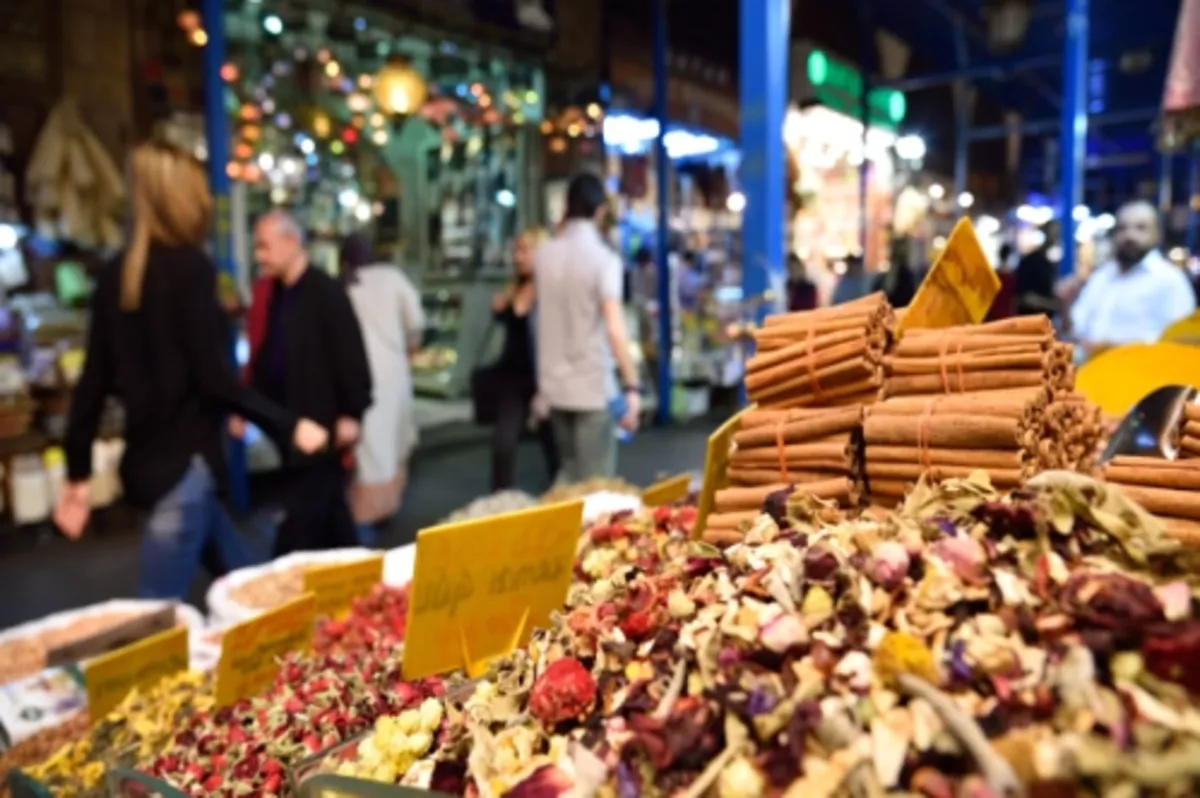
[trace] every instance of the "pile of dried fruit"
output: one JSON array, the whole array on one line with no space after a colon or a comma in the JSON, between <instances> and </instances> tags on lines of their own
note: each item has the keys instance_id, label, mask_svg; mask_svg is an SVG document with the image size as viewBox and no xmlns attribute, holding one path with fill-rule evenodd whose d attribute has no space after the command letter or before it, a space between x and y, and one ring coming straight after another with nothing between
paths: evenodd
<instances>
[{"instance_id":1,"label":"pile of dried fruit","mask_svg":"<svg viewBox=\"0 0 1200 798\"><path fill-rule=\"evenodd\" d=\"M303 591L305 565L295 565L290 567L267 571L230 588L229 597L238 604L253 609L271 609L299 596Z\"/></svg>"},{"instance_id":2,"label":"pile of dried fruit","mask_svg":"<svg viewBox=\"0 0 1200 798\"><path fill-rule=\"evenodd\" d=\"M828 523L828 510L803 496L775 496L742 543L722 551L702 543L657 539L658 563L610 561L589 580L575 583L560 623L496 666L467 699L448 700L435 749L401 781L449 793L478 795L801 796L902 794L931 796L1082 795L1192 795L1200 793L1200 627L1193 600L1196 558L1165 537L1158 524L1085 477L1043 480L1028 491L1002 498L977 479L919 488L899 515ZM626 532L608 530L602 547L633 546Z\"/></svg>"},{"instance_id":3,"label":"pile of dried fruit","mask_svg":"<svg viewBox=\"0 0 1200 798\"><path fill-rule=\"evenodd\" d=\"M192 716L211 707L211 675L184 672L164 679L151 690L131 692L115 710L92 726L85 736L60 748L41 763L27 769L28 774L50 790L52 795L77 797L106 795L103 780L108 766L132 765L149 757L166 745L179 726L189 721Z\"/></svg>"},{"instance_id":4,"label":"pile of dried fruit","mask_svg":"<svg viewBox=\"0 0 1200 798\"><path fill-rule=\"evenodd\" d=\"M280 796L287 792L286 770L315 754L343 742L370 728L376 719L420 704L441 689L437 679L405 684L399 676L400 654L394 648L380 646L345 655L306 657L290 655L282 663L276 681L262 694L228 707L194 716L188 723L179 725L173 738L143 761L142 769L192 795L219 798Z\"/></svg>"},{"instance_id":5,"label":"pile of dried fruit","mask_svg":"<svg viewBox=\"0 0 1200 798\"><path fill-rule=\"evenodd\" d=\"M403 641L406 627L409 592L409 586L398 588L378 583L368 595L355 600L345 620L321 619L316 628L313 641L313 653L319 656L334 653L350 653L363 649L381 646L393 647Z\"/></svg>"},{"instance_id":6,"label":"pile of dried fruit","mask_svg":"<svg viewBox=\"0 0 1200 798\"><path fill-rule=\"evenodd\" d=\"M38 732L17 744L0 755L0 798L9 798L11 791L7 779L8 771L15 769L24 769L42 762L64 746L80 739L89 732L90 722L87 712L80 712L58 725Z\"/></svg>"},{"instance_id":7,"label":"pile of dried fruit","mask_svg":"<svg viewBox=\"0 0 1200 798\"><path fill-rule=\"evenodd\" d=\"M0 643L0 684L36 674L47 667L47 655L54 649L94 635L130 620L137 616L136 612L123 611L95 612L56 627L45 629L39 632Z\"/></svg>"}]
</instances>

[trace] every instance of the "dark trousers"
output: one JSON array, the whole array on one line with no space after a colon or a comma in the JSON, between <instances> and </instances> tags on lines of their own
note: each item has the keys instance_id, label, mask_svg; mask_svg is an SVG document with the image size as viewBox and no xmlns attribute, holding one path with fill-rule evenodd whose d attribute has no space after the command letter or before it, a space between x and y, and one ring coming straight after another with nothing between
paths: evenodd
<instances>
[{"instance_id":1,"label":"dark trousers","mask_svg":"<svg viewBox=\"0 0 1200 798\"><path fill-rule=\"evenodd\" d=\"M285 480L282 499L284 517L277 531L273 558L297 551L310 551L359 546L359 539L347 500L347 472L340 461L331 457L324 457L319 460L292 468Z\"/></svg>"},{"instance_id":2,"label":"dark trousers","mask_svg":"<svg viewBox=\"0 0 1200 798\"><path fill-rule=\"evenodd\" d=\"M513 485L517 449L523 433L527 428L530 416L530 405L535 394L535 383L531 376L507 376L497 380L497 413L494 431L492 457L492 492L510 489ZM556 477L560 465L558 449L553 430L549 423L543 422L537 425L536 432L551 480Z\"/></svg>"}]
</instances>

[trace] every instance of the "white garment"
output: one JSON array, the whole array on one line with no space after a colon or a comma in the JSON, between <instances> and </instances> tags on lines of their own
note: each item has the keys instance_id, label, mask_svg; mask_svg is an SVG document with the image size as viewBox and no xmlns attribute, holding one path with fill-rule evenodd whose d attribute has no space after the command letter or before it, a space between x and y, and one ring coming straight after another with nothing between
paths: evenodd
<instances>
[{"instance_id":1,"label":"white garment","mask_svg":"<svg viewBox=\"0 0 1200 798\"><path fill-rule=\"evenodd\" d=\"M359 443L356 449L357 481L365 485L390 483L396 478L401 464L406 462L418 438L413 409L413 389L408 350L419 344L425 322L419 294L402 270L397 265L382 263L358 269L356 283L349 286L348 292L362 331L372 378L373 403L364 416Z\"/></svg>"},{"instance_id":2,"label":"white garment","mask_svg":"<svg viewBox=\"0 0 1200 798\"><path fill-rule=\"evenodd\" d=\"M1071 310L1072 327L1077 340L1113 344L1156 342L1171 324L1192 314L1196 309L1195 295L1191 284L1183 272L1155 250L1123 274L1115 262L1109 262L1091 275Z\"/></svg>"}]
</instances>

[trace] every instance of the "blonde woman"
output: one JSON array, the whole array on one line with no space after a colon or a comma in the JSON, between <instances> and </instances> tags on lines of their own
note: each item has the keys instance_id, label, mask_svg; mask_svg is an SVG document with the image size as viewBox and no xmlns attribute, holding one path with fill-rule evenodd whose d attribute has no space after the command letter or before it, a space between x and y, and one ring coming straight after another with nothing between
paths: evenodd
<instances>
[{"instance_id":1,"label":"blonde woman","mask_svg":"<svg viewBox=\"0 0 1200 798\"><path fill-rule=\"evenodd\" d=\"M132 154L130 173L133 230L124 253L98 276L93 298L84 370L74 393L65 445L69 479L55 512L55 521L68 537L79 538L88 520L92 445L107 396L115 395L124 404L126 448L120 471L128 501L149 511L143 530L139 592L146 598L186 598L203 551L215 549L229 569L251 564L248 552L217 498L217 484L224 471L222 414L235 413L249 418L282 443L290 443L307 454L323 449L328 439L326 430L265 400L237 380L222 345L227 339L218 302L216 269L202 248L210 229L212 201L201 165L186 151L162 142L140 144Z\"/></svg>"},{"instance_id":2,"label":"blonde woman","mask_svg":"<svg viewBox=\"0 0 1200 798\"><path fill-rule=\"evenodd\" d=\"M492 484L493 492L513 487L516 451L522 434L529 424L533 402L537 392L537 375L534 358L535 346L533 256L535 251L548 237L542 228L529 228L518 235L514 241L513 258L514 270L513 279L493 300L493 316L505 333L502 353L492 368L495 388L496 418L493 442ZM536 431L551 480L556 477L559 467L558 451L552 428L545 418L537 419Z\"/></svg>"}]
</instances>

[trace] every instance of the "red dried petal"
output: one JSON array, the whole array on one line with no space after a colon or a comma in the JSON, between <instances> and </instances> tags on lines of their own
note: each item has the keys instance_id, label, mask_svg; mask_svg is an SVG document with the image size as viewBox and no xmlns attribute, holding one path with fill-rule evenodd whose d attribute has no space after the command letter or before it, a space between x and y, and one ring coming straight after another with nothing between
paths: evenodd
<instances>
[{"instance_id":1,"label":"red dried petal","mask_svg":"<svg viewBox=\"0 0 1200 798\"><path fill-rule=\"evenodd\" d=\"M590 672L576 658L563 658L552 663L537 679L530 694L529 712L544 723L553 724L581 716L594 706L597 688L596 683Z\"/></svg>"}]
</instances>

